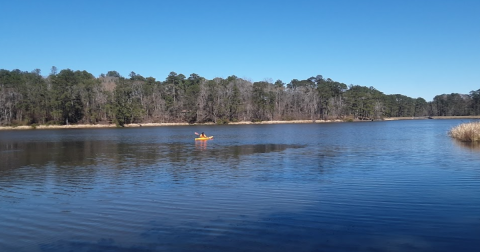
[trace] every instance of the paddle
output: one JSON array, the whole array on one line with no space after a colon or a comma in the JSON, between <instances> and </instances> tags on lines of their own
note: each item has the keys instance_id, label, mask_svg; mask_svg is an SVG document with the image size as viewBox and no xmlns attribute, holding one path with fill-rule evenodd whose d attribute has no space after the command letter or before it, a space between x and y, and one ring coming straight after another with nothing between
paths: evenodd
<instances>
[{"instance_id":1,"label":"paddle","mask_svg":"<svg viewBox=\"0 0 480 252\"><path fill-rule=\"evenodd\" d=\"M194 131L195 135L199 135L199 133L195 132Z\"/></svg>"}]
</instances>

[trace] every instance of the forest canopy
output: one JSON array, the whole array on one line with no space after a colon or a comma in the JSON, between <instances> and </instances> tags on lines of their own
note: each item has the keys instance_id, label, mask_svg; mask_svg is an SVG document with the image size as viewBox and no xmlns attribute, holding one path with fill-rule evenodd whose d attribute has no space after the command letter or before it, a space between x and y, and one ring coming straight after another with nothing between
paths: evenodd
<instances>
[{"instance_id":1,"label":"forest canopy","mask_svg":"<svg viewBox=\"0 0 480 252\"><path fill-rule=\"evenodd\" d=\"M172 72L162 81L149 77L144 77L132 71L128 77L123 77L116 71L110 71L97 77L86 71L75 71L68 69L58 70L54 66L48 76L42 76L39 69L28 72L16 69L11 71L0 69L0 125L7 126L45 124L93 124L114 123L120 126L131 123L168 123L173 122L204 123L211 122L219 124L242 121L299 120L380 120L386 117L466 116L480 115L480 89L466 94L457 93L437 95L430 103L421 98L413 98L399 94L387 95L372 87L349 85L318 75L301 80L294 79L287 83L278 80L273 83L269 81L251 82L232 75L226 78L216 78L209 80L193 73L188 76Z\"/></svg>"}]
</instances>

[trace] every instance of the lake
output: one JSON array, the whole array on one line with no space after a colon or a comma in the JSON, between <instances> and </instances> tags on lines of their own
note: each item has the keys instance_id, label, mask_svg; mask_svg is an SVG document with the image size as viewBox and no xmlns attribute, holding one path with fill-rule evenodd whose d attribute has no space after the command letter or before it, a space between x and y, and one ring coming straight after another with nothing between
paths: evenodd
<instances>
[{"instance_id":1,"label":"lake","mask_svg":"<svg viewBox=\"0 0 480 252\"><path fill-rule=\"evenodd\" d=\"M466 120L406 120L402 121L302 124L153 127L105 129L17 130L0 132L0 251L89 251L370 251L477 251L480 247L480 148L459 143L448 136L448 130ZM202 132L215 137L211 141L194 142L194 132Z\"/></svg>"}]
</instances>

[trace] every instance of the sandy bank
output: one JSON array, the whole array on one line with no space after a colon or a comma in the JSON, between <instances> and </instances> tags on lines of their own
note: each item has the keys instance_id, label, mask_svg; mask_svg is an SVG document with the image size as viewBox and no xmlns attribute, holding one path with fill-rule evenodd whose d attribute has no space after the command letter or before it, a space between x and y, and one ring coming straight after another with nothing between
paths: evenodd
<instances>
[{"instance_id":1,"label":"sandy bank","mask_svg":"<svg viewBox=\"0 0 480 252\"><path fill-rule=\"evenodd\" d=\"M395 120L415 120L434 119L480 119L480 116L433 116L429 117L387 117L382 120L388 121Z\"/></svg>"},{"instance_id":2,"label":"sandy bank","mask_svg":"<svg viewBox=\"0 0 480 252\"><path fill-rule=\"evenodd\" d=\"M0 127L0 130L20 130L43 129L76 129L99 128L114 128L118 127L114 124L73 124L69 125L38 125L34 127L30 126L17 126L13 127L7 126ZM175 126L190 125L187 123L147 123L145 124L129 124L124 126L127 127L132 127L153 126Z\"/></svg>"},{"instance_id":3,"label":"sandy bank","mask_svg":"<svg viewBox=\"0 0 480 252\"><path fill-rule=\"evenodd\" d=\"M293 120L291 121L270 121L252 122L248 121L238 122L232 122L228 124L231 125L237 125L264 124L293 124L312 123L323 123L340 122L344 122L341 120L317 120L314 122L311 120Z\"/></svg>"},{"instance_id":4,"label":"sandy bank","mask_svg":"<svg viewBox=\"0 0 480 252\"><path fill-rule=\"evenodd\" d=\"M100 128L114 128L118 127L114 124L98 124L94 125L90 124L72 124L70 125L39 125L34 127L30 126L14 126L16 127L6 126L0 127L0 130L21 130L44 129L77 129ZM214 123L191 124L187 123L137 123L135 124L127 124L123 127L133 128L131 127L150 127L173 126L177 126L200 125L214 125ZM288 124L309 123L313 123L312 120L294 120L290 121L273 121L251 122L246 121L244 122L232 122L228 125L244 125L267 124ZM326 121L322 120L316 120L315 123L340 122L343 120L330 120Z\"/></svg>"}]
</instances>

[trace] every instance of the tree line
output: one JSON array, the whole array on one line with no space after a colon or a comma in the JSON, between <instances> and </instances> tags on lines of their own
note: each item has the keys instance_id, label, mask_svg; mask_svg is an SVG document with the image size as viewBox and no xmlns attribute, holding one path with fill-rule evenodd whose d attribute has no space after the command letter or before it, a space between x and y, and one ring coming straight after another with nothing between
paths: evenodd
<instances>
[{"instance_id":1,"label":"tree line","mask_svg":"<svg viewBox=\"0 0 480 252\"><path fill-rule=\"evenodd\" d=\"M32 71L8 70L0 69L0 125L5 126L47 124L73 124L82 123L89 124L114 123L120 126L131 123L170 123L174 122L203 123L211 122L219 124L242 121L297 120L329 120L333 119L352 120L377 120L387 117L465 116L480 115L480 89L466 94L455 93L438 95L429 103L422 98L412 98L401 94L387 95L372 87L344 84L319 75L302 80L294 79L287 84L280 80L252 82L233 76L209 80L193 73L188 76L171 72L163 82L151 77L144 77L132 71L128 77L124 77L114 70L96 77L86 71L76 71L65 69L58 72L56 67L52 67L51 73L47 77L42 76L39 68Z\"/></svg>"}]
</instances>

